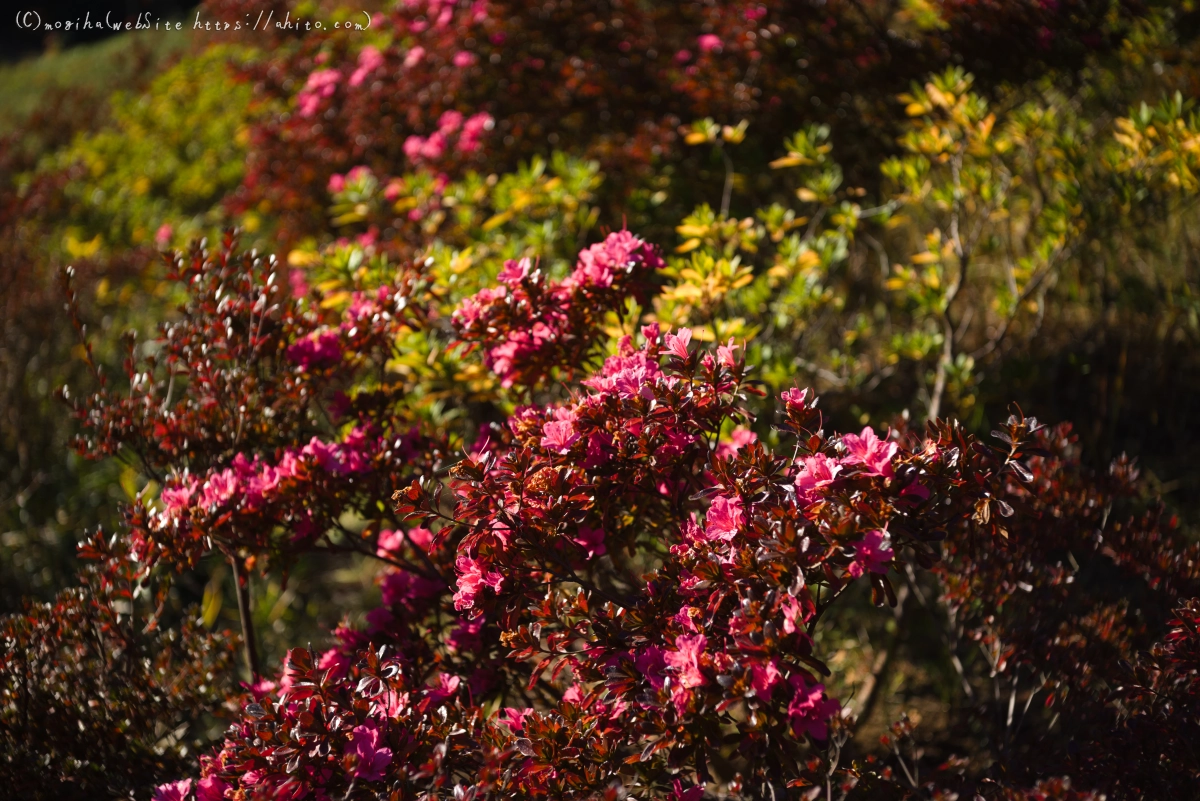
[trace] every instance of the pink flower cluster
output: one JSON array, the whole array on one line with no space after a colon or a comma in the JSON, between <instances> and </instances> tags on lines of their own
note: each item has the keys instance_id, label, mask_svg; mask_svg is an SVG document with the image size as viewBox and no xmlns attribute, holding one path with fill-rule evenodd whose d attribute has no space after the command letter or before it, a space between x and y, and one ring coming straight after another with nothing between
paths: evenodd
<instances>
[{"instance_id":1,"label":"pink flower cluster","mask_svg":"<svg viewBox=\"0 0 1200 801\"><path fill-rule=\"evenodd\" d=\"M334 69L318 69L309 75L304 88L298 93L297 98L298 113L303 117L310 117L316 114L322 100L331 97L342 77L341 73Z\"/></svg>"},{"instance_id":2,"label":"pink flower cluster","mask_svg":"<svg viewBox=\"0 0 1200 801\"><path fill-rule=\"evenodd\" d=\"M340 337L337 332L329 329L320 329L298 340L287 349L287 357L305 371L328 368L336 365L342 360L343 354Z\"/></svg>"},{"instance_id":3,"label":"pink flower cluster","mask_svg":"<svg viewBox=\"0 0 1200 801\"><path fill-rule=\"evenodd\" d=\"M570 368L584 360L598 333L604 312L621 308L625 297L644 293L648 277L663 266L662 260L650 246L627 231L617 231L581 253L574 271L562 281L549 280L527 260L509 261L499 276L500 286L485 289L461 302L452 318L463 340L485 344L485 362L506 387L526 382L534 375L545 377L553 366ZM608 365L590 386L600 387L614 378ZM622 381L644 381L650 376L645 365L640 380L621 367Z\"/></svg>"},{"instance_id":4,"label":"pink flower cluster","mask_svg":"<svg viewBox=\"0 0 1200 801\"><path fill-rule=\"evenodd\" d=\"M892 462L900 447L897 443L879 439L871 427L865 427L859 435L847 434L842 437L842 442L847 454L838 460L819 452L803 459L795 481L795 486L798 500L806 506L821 499L823 490L833 484L844 470L853 469L865 476L895 477ZM785 404L803 405L804 397L794 398L784 393Z\"/></svg>"},{"instance_id":5,"label":"pink flower cluster","mask_svg":"<svg viewBox=\"0 0 1200 801\"><path fill-rule=\"evenodd\" d=\"M450 147L451 138L457 134L454 149L461 153L472 153L478 150L484 133L494 126L494 119L485 112L479 112L464 120L463 114L452 109L442 114L438 122L438 129L427 137L412 135L405 140L403 147L405 155L415 164L439 160Z\"/></svg>"},{"instance_id":6,"label":"pink flower cluster","mask_svg":"<svg viewBox=\"0 0 1200 801\"><path fill-rule=\"evenodd\" d=\"M179 477L162 490L163 513L158 520L158 527L180 525L194 513L203 517L233 509L248 514L259 513L280 503L286 503L286 497L298 481L312 481L322 477L333 479L362 474L371 471L376 454L382 450L379 437L371 435L366 428L357 425L339 442L326 442L314 436L304 447L284 449L275 464L268 464L256 455L250 459L240 452L228 468L213 471L202 481L190 476ZM313 522L308 517L295 521L298 534L313 533Z\"/></svg>"},{"instance_id":7,"label":"pink flower cluster","mask_svg":"<svg viewBox=\"0 0 1200 801\"><path fill-rule=\"evenodd\" d=\"M351 75L348 81L349 86L356 87L363 83L368 76L384 64L384 59L379 50L372 45L368 45L360 52L356 69Z\"/></svg>"}]
</instances>

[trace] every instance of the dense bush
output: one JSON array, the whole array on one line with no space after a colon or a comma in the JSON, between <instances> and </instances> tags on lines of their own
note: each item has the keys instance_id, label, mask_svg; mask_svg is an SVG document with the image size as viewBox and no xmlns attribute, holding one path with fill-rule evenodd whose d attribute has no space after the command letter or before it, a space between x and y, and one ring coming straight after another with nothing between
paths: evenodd
<instances>
[{"instance_id":1,"label":"dense bush","mask_svg":"<svg viewBox=\"0 0 1200 801\"><path fill-rule=\"evenodd\" d=\"M411 798L1186 798L1200 795L1196 753L1197 550L1178 491L1194 483L1195 418L1186 407L1200 327L1190 231L1197 182L1193 13L1170 4L886 2L648 4L419 1L374 8L370 31L273 32L199 49L134 93L115 96L102 126L66 125L60 137L5 142L0 269L4 270L2 512L5 658L0 659L0 765L27 796L191 799ZM60 532L96 522L77 582ZM64 383L78 456L63 456L67 422L44 404L51 383ZM345 22L349 8L278 5L277 12ZM220 0L204 13L237 20L245 4ZM241 624L244 667L223 624ZM51 277L65 264L67 313ZM1078 423L1043 426L1020 410ZM1142 466L1118 452L1138 443Z\"/></svg>"}]
</instances>

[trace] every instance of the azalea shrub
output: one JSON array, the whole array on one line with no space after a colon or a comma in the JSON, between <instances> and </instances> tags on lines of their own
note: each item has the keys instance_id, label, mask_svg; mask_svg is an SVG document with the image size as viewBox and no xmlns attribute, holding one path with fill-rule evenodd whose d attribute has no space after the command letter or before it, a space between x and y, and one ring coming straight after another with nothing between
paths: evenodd
<instances>
[{"instance_id":1,"label":"azalea shrub","mask_svg":"<svg viewBox=\"0 0 1200 801\"><path fill-rule=\"evenodd\" d=\"M268 31L198 50L137 93L115 98L103 129L59 138L34 155L3 143L3 302L2 588L0 722L5 774L25 796L196 799L512 798L1107 799L1196 797L1197 544L1187 521L1194 419L1177 384L1194 373L1198 291L1188 235L1197 184L1194 12L1168 4L877 2L650 4L419 1L368 7L370 30ZM75 454L63 456L66 424L41 406L52 385L63 384ZM335 4L275 5L276 16L362 17ZM83 539L77 581L64 533L104 520ZM244 18L242 0L210 0L205 15ZM1141 464L1118 447L1142 435Z\"/></svg>"},{"instance_id":2,"label":"azalea shrub","mask_svg":"<svg viewBox=\"0 0 1200 801\"><path fill-rule=\"evenodd\" d=\"M461 297L447 319L425 263L396 268L389 283L327 295L304 284L286 285L273 258L240 252L234 239L169 257L187 298L150 347L127 359L127 391L74 392L87 455L124 454L144 476L109 559L139 584L164 580L216 553L241 587L310 553L358 552L377 561L380 602L361 619L344 619L322 647L294 647L277 668L257 659L252 616L242 616L247 680L232 692L231 634L216 666L210 642L176 669L225 673L224 695L186 700L196 714L238 710L223 739L153 792L158 799L394 797L910 798L969 793L991 798L1187 797L1200 781L1189 758L1194 683L1187 678L1197 554L1172 518L1140 496L1136 469L1125 459L1100 475L1081 464L1068 427L1046 428L1017 410L986 440L947 420L833 432L810 389L765 389L737 340L704 344L689 330L626 318L661 289L664 261L651 243L619 230L582 252L566 277L549 279L529 261L509 260L495 284ZM874 746L855 741L856 713L871 703L826 646L840 620L882 615L908 626L918 602L943 633L961 698L944 730L929 734L903 718ZM397 343L417 333L496 374L497 386L449 415L432 377L407 369ZM3 664L6 732L22 720L30 686L49 693L53 676L12 658ZM1112 762L1110 748L1137 738L1145 769ZM958 736L973 746L929 761L924 744ZM596 316L610 314L634 332L609 335ZM147 698L138 714L162 720Z\"/></svg>"}]
</instances>

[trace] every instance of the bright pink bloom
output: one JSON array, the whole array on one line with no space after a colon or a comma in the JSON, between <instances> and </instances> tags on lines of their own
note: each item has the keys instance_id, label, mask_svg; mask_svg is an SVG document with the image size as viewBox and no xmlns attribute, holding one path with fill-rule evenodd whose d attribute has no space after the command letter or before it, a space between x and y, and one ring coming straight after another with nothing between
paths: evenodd
<instances>
[{"instance_id":1,"label":"bright pink bloom","mask_svg":"<svg viewBox=\"0 0 1200 801\"><path fill-rule=\"evenodd\" d=\"M376 781L384 778L386 769L392 759L392 750L382 745L382 738L376 723L372 721L367 724L358 726L353 729L350 742L347 744L345 754L356 757L355 777L365 781Z\"/></svg>"},{"instance_id":2,"label":"bright pink bloom","mask_svg":"<svg viewBox=\"0 0 1200 801\"><path fill-rule=\"evenodd\" d=\"M377 48L368 44L359 54L357 69L352 74L348 82L351 87L360 86L369 74L373 72L384 63L383 57Z\"/></svg>"},{"instance_id":3,"label":"bright pink bloom","mask_svg":"<svg viewBox=\"0 0 1200 801\"><path fill-rule=\"evenodd\" d=\"M699 633L700 629L696 626L695 617L699 614L699 610L694 607L689 606L685 606L671 618L684 629L693 633Z\"/></svg>"},{"instance_id":4,"label":"bright pink bloom","mask_svg":"<svg viewBox=\"0 0 1200 801\"><path fill-rule=\"evenodd\" d=\"M665 655L662 649L656 646L649 646L636 654L634 660L636 670L649 681L652 687L656 689L661 689L664 683L663 670L667 665Z\"/></svg>"},{"instance_id":5,"label":"bright pink bloom","mask_svg":"<svg viewBox=\"0 0 1200 801\"><path fill-rule=\"evenodd\" d=\"M688 359L688 346L692 338L693 333L690 328L684 328L679 330L676 334L668 334L663 338L668 352L682 360Z\"/></svg>"},{"instance_id":6,"label":"bright pink bloom","mask_svg":"<svg viewBox=\"0 0 1200 801\"><path fill-rule=\"evenodd\" d=\"M426 49L418 45L410 50L406 55L403 64L404 68L411 68L420 62L424 57L426 53Z\"/></svg>"},{"instance_id":7,"label":"bright pink bloom","mask_svg":"<svg viewBox=\"0 0 1200 801\"><path fill-rule=\"evenodd\" d=\"M842 437L842 442L848 452L843 460L844 464L859 464L864 466L868 475L892 477L894 473L891 462L900 447L897 443L879 439L869 425L863 429L860 435L847 434Z\"/></svg>"},{"instance_id":8,"label":"bright pink bloom","mask_svg":"<svg viewBox=\"0 0 1200 801\"><path fill-rule=\"evenodd\" d=\"M155 236L155 242L157 247L165 249L170 242L173 232L172 226L168 223L163 223L157 230Z\"/></svg>"},{"instance_id":9,"label":"bright pink bloom","mask_svg":"<svg viewBox=\"0 0 1200 801\"><path fill-rule=\"evenodd\" d=\"M769 698L776 683L780 680L781 676L776 659L772 658L764 663L752 665L750 669L751 679L751 684L757 696L765 700Z\"/></svg>"},{"instance_id":10,"label":"bright pink bloom","mask_svg":"<svg viewBox=\"0 0 1200 801\"><path fill-rule=\"evenodd\" d=\"M289 272L289 286L294 297L299 298L303 298L308 295L309 289L304 272L299 269L294 269Z\"/></svg>"},{"instance_id":11,"label":"bright pink bloom","mask_svg":"<svg viewBox=\"0 0 1200 801\"><path fill-rule=\"evenodd\" d=\"M457 149L462 152L470 153L477 150L484 132L491 129L494 124L493 118L485 112L480 112L470 117L464 124L458 140Z\"/></svg>"},{"instance_id":12,"label":"bright pink bloom","mask_svg":"<svg viewBox=\"0 0 1200 801\"><path fill-rule=\"evenodd\" d=\"M706 679L700 668L700 660L704 653L707 642L706 637L701 634L691 636L681 635L676 638L675 644L677 650L666 653L664 657L666 664L676 669L679 685L684 688L694 688L704 684Z\"/></svg>"},{"instance_id":13,"label":"bright pink bloom","mask_svg":"<svg viewBox=\"0 0 1200 801\"><path fill-rule=\"evenodd\" d=\"M439 117L438 126L438 130L447 136L457 131L462 124L463 120L463 114L455 110L448 110Z\"/></svg>"},{"instance_id":14,"label":"bright pink bloom","mask_svg":"<svg viewBox=\"0 0 1200 801\"><path fill-rule=\"evenodd\" d=\"M825 739L828 731L827 726L828 720L840 710L840 703L833 699L825 697L823 684L809 684L801 674L794 674L789 681L794 690L794 695L788 709L788 713L793 729L797 736L807 735L815 739Z\"/></svg>"},{"instance_id":15,"label":"bright pink bloom","mask_svg":"<svg viewBox=\"0 0 1200 801\"><path fill-rule=\"evenodd\" d=\"M718 362L722 365L732 370L736 367L736 362L732 352L738 348L734 343L734 341L731 337L727 344L723 346L718 346L717 352L718 354Z\"/></svg>"},{"instance_id":16,"label":"bright pink bloom","mask_svg":"<svg viewBox=\"0 0 1200 801\"><path fill-rule=\"evenodd\" d=\"M343 353L339 336L333 331L327 329L314 332L292 344L287 350L287 357L303 369L308 370L331 367L341 361Z\"/></svg>"},{"instance_id":17,"label":"bright pink bloom","mask_svg":"<svg viewBox=\"0 0 1200 801\"><path fill-rule=\"evenodd\" d=\"M862 575L865 570L875 573L883 574L887 572L887 567L895 554L890 547L890 539L885 531L877 531L868 532L863 539L855 544L855 554L854 561L849 568L849 572L856 578Z\"/></svg>"},{"instance_id":18,"label":"bright pink bloom","mask_svg":"<svg viewBox=\"0 0 1200 801\"><path fill-rule=\"evenodd\" d=\"M648 358L644 351L634 351L628 337L623 337L618 346L618 354L607 358L600 372L582 383L602 394L615 393L622 399L629 399L640 396L651 397L652 391L649 386L661 377L661 370L657 361Z\"/></svg>"},{"instance_id":19,"label":"bright pink bloom","mask_svg":"<svg viewBox=\"0 0 1200 801\"><path fill-rule=\"evenodd\" d=\"M203 506L210 508L221 505L230 499L241 490L241 482L233 470L228 469L210 476L203 489L200 501Z\"/></svg>"},{"instance_id":20,"label":"bright pink bloom","mask_svg":"<svg viewBox=\"0 0 1200 801\"><path fill-rule=\"evenodd\" d=\"M198 780L196 790L197 801L223 801L226 792L230 787L227 783L215 776L212 776Z\"/></svg>"},{"instance_id":21,"label":"bright pink bloom","mask_svg":"<svg viewBox=\"0 0 1200 801\"><path fill-rule=\"evenodd\" d=\"M523 730L525 718L535 713L534 709L530 707L523 709L518 709L507 706L497 720L508 727L512 732L516 733Z\"/></svg>"},{"instance_id":22,"label":"bright pink bloom","mask_svg":"<svg viewBox=\"0 0 1200 801\"><path fill-rule=\"evenodd\" d=\"M175 514L188 507L191 503L193 495L197 487L195 479L188 478L175 486L162 489L161 499L168 514Z\"/></svg>"},{"instance_id":23,"label":"bright pink bloom","mask_svg":"<svg viewBox=\"0 0 1200 801\"><path fill-rule=\"evenodd\" d=\"M757 434L744 427L737 427L731 432L729 442L719 442L714 454L717 458L728 459L732 458L744 447L757 441Z\"/></svg>"},{"instance_id":24,"label":"bright pink bloom","mask_svg":"<svg viewBox=\"0 0 1200 801\"><path fill-rule=\"evenodd\" d=\"M192 785L192 780L187 779L179 781L165 784L158 786L155 790L153 797L153 801L187 801L191 793Z\"/></svg>"},{"instance_id":25,"label":"bright pink bloom","mask_svg":"<svg viewBox=\"0 0 1200 801\"><path fill-rule=\"evenodd\" d=\"M786 407L796 407L803 408L807 406L809 402L808 395L810 394L808 389L791 388L781 393L781 400L783 400Z\"/></svg>"},{"instance_id":26,"label":"bright pink bloom","mask_svg":"<svg viewBox=\"0 0 1200 801\"><path fill-rule=\"evenodd\" d=\"M436 131L426 139L421 147L420 154L421 158L428 160L435 160L441 158L445 151L446 147L446 137L441 131Z\"/></svg>"},{"instance_id":27,"label":"bright pink bloom","mask_svg":"<svg viewBox=\"0 0 1200 801\"><path fill-rule=\"evenodd\" d=\"M639 257L646 260L648 266L655 268L661 267L661 262L646 245L644 241L625 230L610 233L605 240L590 247L579 254L577 266L567 281L574 285L604 287L611 286L614 277L617 272L628 272Z\"/></svg>"},{"instance_id":28,"label":"bright pink bloom","mask_svg":"<svg viewBox=\"0 0 1200 801\"><path fill-rule=\"evenodd\" d=\"M805 506L822 498L819 490L832 484L836 479L838 473L843 469L841 464L822 453L818 453L804 458L802 466L795 480L795 485L798 502Z\"/></svg>"},{"instance_id":29,"label":"bright pink bloom","mask_svg":"<svg viewBox=\"0 0 1200 801\"><path fill-rule=\"evenodd\" d=\"M402 148L404 153L410 160L415 161L419 158L424 144L424 139L416 135L411 135L405 139Z\"/></svg>"},{"instance_id":30,"label":"bright pink bloom","mask_svg":"<svg viewBox=\"0 0 1200 801\"><path fill-rule=\"evenodd\" d=\"M569 420L558 420L545 423L543 429L543 437L540 443L542 447L559 454L567 454L571 448L580 438L579 434L575 432L573 422Z\"/></svg>"},{"instance_id":31,"label":"bright pink bloom","mask_svg":"<svg viewBox=\"0 0 1200 801\"><path fill-rule=\"evenodd\" d=\"M703 53L707 53L722 48L722 40L717 36L713 34L705 34L698 37L697 42L699 48Z\"/></svg>"},{"instance_id":32,"label":"bright pink bloom","mask_svg":"<svg viewBox=\"0 0 1200 801\"><path fill-rule=\"evenodd\" d=\"M340 71L329 69L320 69L310 74L303 89L297 94L297 103L300 116L305 117L313 116L319 107L321 100L332 95L336 89L336 85L341 79Z\"/></svg>"},{"instance_id":33,"label":"bright pink bloom","mask_svg":"<svg viewBox=\"0 0 1200 801\"><path fill-rule=\"evenodd\" d=\"M790 635L798 631L802 631L807 618L802 605L795 597L790 594L784 594L782 603L784 618L783 628L785 633Z\"/></svg>"},{"instance_id":34,"label":"bright pink bloom","mask_svg":"<svg viewBox=\"0 0 1200 801\"><path fill-rule=\"evenodd\" d=\"M735 537L744 520L744 511L740 497L717 496L713 501L706 515L705 535L707 539L729 541Z\"/></svg>"},{"instance_id":35,"label":"bright pink bloom","mask_svg":"<svg viewBox=\"0 0 1200 801\"><path fill-rule=\"evenodd\" d=\"M342 174L335 173L330 176L327 185L327 189L330 194L337 194L343 191L346 183L345 178Z\"/></svg>"},{"instance_id":36,"label":"bright pink bloom","mask_svg":"<svg viewBox=\"0 0 1200 801\"><path fill-rule=\"evenodd\" d=\"M469 67L475 63L477 58L474 54L467 51L460 51L454 55L453 60L454 66L461 68Z\"/></svg>"},{"instance_id":37,"label":"bright pink bloom","mask_svg":"<svg viewBox=\"0 0 1200 801\"><path fill-rule=\"evenodd\" d=\"M329 681L340 681L349 674L351 663L351 658L337 649L331 649L324 652L320 658L318 664L318 669L329 671Z\"/></svg>"},{"instance_id":38,"label":"bright pink bloom","mask_svg":"<svg viewBox=\"0 0 1200 801\"><path fill-rule=\"evenodd\" d=\"M507 260L498 276L498 281L511 287L516 287L529 275L532 270L532 262L527 258L523 258L519 260Z\"/></svg>"},{"instance_id":39,"label":"bright pink bloom","mask_svg":"<svg viewBox=\"0 0 1200 801\"><path fill-rule=\"evenodd\" d=\"M458 589L454 596L455 609L461 610L468 609L473 606L476 595L486 586L498 592L503 580L503 576L496 572L484 570L488 566L481 561L461 554L456 561L456 567L459 573L457 584Z\"/></svg>"}]
</instances>

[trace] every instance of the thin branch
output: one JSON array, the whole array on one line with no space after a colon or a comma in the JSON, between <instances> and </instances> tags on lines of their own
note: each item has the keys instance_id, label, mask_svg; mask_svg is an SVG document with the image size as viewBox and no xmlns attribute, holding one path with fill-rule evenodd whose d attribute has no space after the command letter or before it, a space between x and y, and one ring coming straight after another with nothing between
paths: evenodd
<instances>
[{"instance_id":1,"label":"thin branch","mask_svg":"<svg viewBox=\"0 0 1200 801\"><path fill-rule=\"evenodd\" d=\"M243 636L245 661L253 682L258 682L260 671L253 622L251 616L249 590L249 576L245 577L243 582L242 566L236 554L231 554L229 560L232 567L234 584Z\"/></svg>"}]
</instances>

